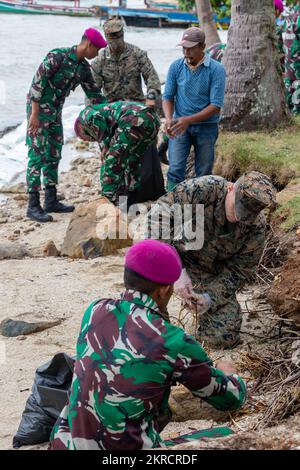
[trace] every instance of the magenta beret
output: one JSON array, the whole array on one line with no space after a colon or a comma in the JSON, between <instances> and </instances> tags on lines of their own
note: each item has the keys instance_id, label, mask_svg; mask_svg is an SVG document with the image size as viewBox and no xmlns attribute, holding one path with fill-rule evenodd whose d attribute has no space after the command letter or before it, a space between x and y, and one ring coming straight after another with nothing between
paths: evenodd
<instances>
[{"instance_id":1,"label":"magenta beret","mask_svg":"<svg viewBox=\"0 0 300 470\"><path fill-rule=\"evenodd\" d=\"M106 41L98 30L94 28L89 28L84 31L84 34L93 45L99 49L105 48L107 46L107 42Z\"/></svg>"},{"instance_id":2,"label":"magenta beret","mask_svg":"<svg viewBox=\"0 0 300 470\"><path fill-rule=\"evenodd\" d=\"M279 10L281 14L283 12L284 8L284 6L282 0L273 0L274 2L275 9Z\"/></svg>"},{"instance_id":3,"label":"magenta beret","mask_svg":"<svg viewBox=\"0 0 300 470\"><path fill-rule=\"evenodd\" d=\"M166 285L173 284L180 276L182 268L181 260L175 248L168 244L155 240L150 239L141 241L130 247L126 254L125 261L125 266L145 278L157 283Z\"/></svg>"}]
</instances>

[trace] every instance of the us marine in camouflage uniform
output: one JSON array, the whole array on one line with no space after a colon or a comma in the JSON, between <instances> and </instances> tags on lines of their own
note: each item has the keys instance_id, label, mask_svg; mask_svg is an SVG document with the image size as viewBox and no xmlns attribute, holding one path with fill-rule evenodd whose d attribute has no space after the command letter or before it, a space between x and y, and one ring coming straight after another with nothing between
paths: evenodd
<instances>
[{"instance_id":1,"label":"us marine in camouflage uniform","mask_svg":"<svg viewBox=\"0 0 300 470\"><path fill-rule=\"evenodd\" d=\"M145 98L142 88L142 77L147 88L147 93L154 92L156 96L160 95L161 89L160 81L156 71L146 52L134 45L124 42L124 33L122 20L117 18L113 18L108 20L104 23L103 27L108 45L105 49L101 50L98 56L91 64L93 76L98 86L109 101L117 101L121 100L138 101L144 102Z\"/></svg>"},{"instance_id":2,"label":"us marine in camouflage uniform","mask_svg":"<svg viewBox=\"0 0 300 470\"><path fill-rule=\"evenodd\" d=\"M166 308L172 293L173 282L180 276L181 266L180 260L174 260L178 255L170 246L153 240L146 240L131 247L126 254L124 279L126 289L117 300L109 298L96 301L89 306L84 315L78 339L73 379L68 402L54 426L50 440L52 450L134 450L168 446L203 437L220 437L233 432L228 428L224 427L194 432L169 441L163 441L159 434L162 428L159 417L168 411L168 401L172 384L176 382L183 384L195 395L219 410L236 410L242 406L246 398L246 387L243 381L237 374L233 364L221 360L215 365L198 342L180 328L173 325L167 319ZM157 249L153 242L163 246Z\"/></svg>"},{"instance_id":3,"label":"us marine in camouflage uniform","mask_svg":"<svg viewBox=\"0 0 300 470\"><path fill-rule=\"evenodd\" d=\"M90 59L96 56L100 47L105 47L106 43L98 31L90 27L85 33L80 44L69 48L58 48L49 52L39 67L33 79L27 98L27 105L28 127L26 142L28 149L27 183L29 195L29 204L27 215L32 219L43 222L53 220L46 212L70 212L74 210L74 206L67 206L57 201L56 188L58 181L58 167L61 156L63 141L62 110L66 97L80 84L85 93L94 104L106 101L100 92L92 76L89 65L85 58ZM41 188L41 170L43 174L43 182L46 189L45 196L45 211L41 208L39 200L39 192Z\"/></svg>"},{"instance_id":4,"label":"us marine in camouflage uniform","mask_svg":"<svg viewBox=\"0 0 300 470\"><path fill-rule=\"evenodd\" d=\"M75 124L75 129L78 136L84 140L97 141L102 145L102 159L103 163L100 171L101 193L114 203L118 203L118 197L122 195L131 196L129 195L140 188L140 170L142 157L149 145L155 141L159 128L160 122L154 107L136 102L126 102L119 101L103 105L87 106L80 114Z\"/></svg>"},{"instance_id":5,"label":"us marine in camouflage uniform","mask_svg":"<svg viewBox=\"0 0 300 470\"><path fill-rule=\"evenodd\" d=\"M290 14L286 16L283 28L283 45L285 57L284 67L285 65L284 79L287 95L287 101L289 108L293 113L298 114L300 113L300 3L298 2L291 10Z\"/></svg>"},{"instance_id":6,"label":"us marine in camouflage uniform","mask_svg":"<svg viewBox=\"0 0 300 470\"><path fill-rule=\"evenodd\" d=\"M159 199L148 215L148 238L164 238L175 246L187 271L183 271L182 277L175 285L175 291L184 301L187 307L197 313L199 339L212 347L232 347L238 342L242 318L240 306L236 298L236 293L253 275L262 253L265 241L265 219L262 210L274 201L275 191L268 177L255 171L243 175L234 185L219 176L207 176L187 180L177 185L175 189ZM182 209L186 203L192 205L190 220L184 220L187 227L191 222L194 232L197 224L203 223L196 220L197 204L204 205L204 239L203 246L194 248L186 236L178 231L178 221L174 204L179 204ZM171 218L171 232L163 234L164 222ZM150 232L150 222L153 230L157 230L154 236Z\"/></svg>"}]
</instances>

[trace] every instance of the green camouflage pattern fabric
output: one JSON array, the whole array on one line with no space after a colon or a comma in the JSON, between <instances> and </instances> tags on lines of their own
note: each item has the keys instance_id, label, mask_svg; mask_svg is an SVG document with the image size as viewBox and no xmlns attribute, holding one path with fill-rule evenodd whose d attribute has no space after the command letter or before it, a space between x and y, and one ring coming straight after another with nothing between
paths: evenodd
<instances>
[{"instance_id":1,"label":"green camouflage pattern fabric","mask_svg":"<svg viewBox=\"0 0 300 470\"><path fill-rule=\"evenodd\" d=\"M26 139L26 143L28 147L28 161L26 177L27 181L27 187L29 192L41 190L41 171L43 174L43 183L44 187L48 186L57 185L58 181L58 169L63 143L63 129L61 117L61 114L59 114L56 121L44 121L38 130L37 134L33 136L27 133Z\"/></svg>"},{"instance_id":2,"label":"green camouflage pattern fabric","mask_svg":"<svg viewBox=\"0 0 300 470\"><path fill-rule=\"evenodd\" d=\"M101 193L111 201L115 203L120 195L128 195L128 192L132 192L140 188L140 173L142 158L149 146L155 141L160 125L160 120L154 108L137 102L130 102L118 101L118 102L101 105L87 106L80 114L79 119L87 133L100 143L102 148L107 148L104 158L104 162L100 170Z\"/></svg>"},{"instance_id":3,"label":"green camouflage pattern fabric","mask_svg":"<svg viewBox=\"0 0 300 470\"><path fill-rule=\"evenodd\" d=\"M290 12L285 18L282 35L283 39L283 45L285 58L284 65L284 79L287 95L287 103L291 112L295 114L300 114L300 7L299 3L292 8Z\"/></svg>"},{"instance_id":4,"label":"green camouflage pattern fabric","mask_svg":"<svg viewBox=\"0 0 300 470\"><path fill-rule=\"evenodd\" d=\"M170 447L176 445L196 440L205 439L210 438L208 439L213 439L225 437L234 434L233 430L228 427L223 426L219 427L207 429L203 429L199 431L194 431L177 437L170 440L164 440L165 447Z\"/></svg>"},{"instance_id":5,"label":"green camouflage pattern fabric","mask_svg":"<svg viewBox=\"0 0 300 470\"><path fill-rule=\"evenodd\" d=\"M236 374L228 375L213 367L213 363L199 343L181 329L171 324L151 297L140 292L127 290L117 299L103 299L91 304L84 315L77 343L77 351L72 384L68 401L53 429L51 439L51 450L127 450L146 449L170 445L170 440L166 443L160 438L158 419L160 414L167 409L171 386L176 382L184 385L196 396L210 404L218 410L236 410L242 406L246 398L246 387L242 379ZM216 437L229 433L228 428L223 431L215 430Z\"/></svg>"},{"instance_id":6,"label":"green camouflage pattern fabric","mask_svg":"<svg viewBox=\"0 0 300 470\"><path fill-rule=\"evenodd\" d=\"M93 61L91 65L93 76L99 88L109 101L129 100L136 101L144 101L145 97L142 88L142 77L147 88L147 93L154 91L158 96L161 91L160 81L156 71L146 52L134 45L129 44L125 42L123 51L119 55L111 54L108 46L100 51L98 57Z\"/></svg>"},{"instance_id":7,"label":"green camouflage pattern fabric","mask_svg":"<svg viewBox=\"0 0 300 470\"><path fill-rule=\"evenodd\" d=\"M148 233L148 238L160 238L176 247L184 266L191 278L196 292L201 293L208 293L211 298L211 309L199 317L199 339L212 347L232 347L239 339L239 334L242 317L240 307L236 299L236 292L244 286L253 276L264 247L266 223L263 213L258 214L255 220L248 224L242 222L234 223L227 222L225 210L225 199L227 192L228 183L223 177L211 175L184 181L176 186L173 191L161 197L152 208L147 217ZM190 242L185 233L177 232L176 227L176 204L183 208L186 203L192 208L190 218L185 217L184 224L192 226L194 233L196 229L196 204L204 205L204 241L201 249L190 249ZM164 228L164 223L170 219L171 223L170 235Z\"/></svg>"},{"instance_id":8,"label":"green camouflage pattern fabric","mask_svg":"<svg viewBox=\"0 0 300 470\"><path fill-rule=\"evenodd\" d=\"M211 45L209 48L207 48L205 52L213 59L216 60L221 63L223 58L224 53L226 48L226 44L221 42Z\"/></svg>"},{"instance_id":9,"label":"green camouflage pattern fabric","mask_svg":"<svg viewBox=\"0 0 300 470\"><path fill-rule=\"evenodd\" d=\"M57 184L58 177L57 173L63 142L63 130L61 117L62 109L65 99L77 86L81 85L86 95L94 104L106 101L100 92L92 76L89 64L85 59L77 63L76 46L69 48L58 48L49 52L39 67L33 79L27 98L27 118L30 118L32 101L38 102L40 107L39 119L42 125L36 136L30 136L27 131L26 142L28 149L27 184L29 192L39 190L41 186L40 176L42 170L44 186Z\"/></svg>"}]
</instances>

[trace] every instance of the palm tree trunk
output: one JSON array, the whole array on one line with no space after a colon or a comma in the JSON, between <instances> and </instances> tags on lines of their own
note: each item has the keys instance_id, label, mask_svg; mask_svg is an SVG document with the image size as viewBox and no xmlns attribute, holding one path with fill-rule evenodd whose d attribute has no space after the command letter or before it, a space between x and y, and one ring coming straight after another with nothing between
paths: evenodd
<instances>
[{"instance_id":1,"label":"palm tree trunk","mask_svg":"<svg viewBox=\"0 0 300 470\"><path fill-rule=\"evenodd\" d=\"M275 20L273 0L232 0L231 15L231 22L228 35L228 42L222 62L226 69L227 79L225 98L221 121L222 127L232 130L252 130L262 127L273 127L287 120L289 114L285 104L284 87L280 67L278 51L276 46L277 40L275 29Z\"/></svg>"},{"instance_id":2,"label":"palm tree trunk","mask_svg":"<svg viewBox=\"0 0 300 470\"><path fill-rule=\"evenodd\" d=\"M206 46L208 47L216 43L221 42L213 17L213 13L210 0L196 0L197 13L199 19L200 25L204 32L206 37Z\"/></svg>"}]
</instances>

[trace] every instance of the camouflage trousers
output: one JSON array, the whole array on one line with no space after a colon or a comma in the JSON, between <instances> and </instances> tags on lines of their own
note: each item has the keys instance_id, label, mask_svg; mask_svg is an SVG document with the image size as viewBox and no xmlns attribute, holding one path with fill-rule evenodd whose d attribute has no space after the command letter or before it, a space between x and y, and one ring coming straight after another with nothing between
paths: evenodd
<instances>
[{"instance_id":1,"label":"camouflage trousers","mask_svg":"<svg viewBox=\"0 0 300 470\"><path fill-rule=\"evenodd\" d=\"M285 77L284 80L286 91L286 101L288 106L290 110L293 114L300 114L300 69L299 71L296 78L295 76L293 79L289 77Z\"/></svg>"},{"instance_id":2,"label":"camouflage trousers","mask_svg":"<svg viewBox=\"0 0 300 470\"><path fill-rule=\"evenodd\" d=\"M285 99L288 107L293 114L300 114L300 72L298 43L293 44L293 43L286 45L284 52L282 41L281 31L280 27L277 31L278 42L277 46L280 56L281 71L283 72L283 79L285 87ZM220 43L216 43L208 48L206 51L211 57L219 62L222 62L226 46L226 44Z\"/></svg>"},{"instance_id":3,"label":"camouflage trousers","mask_svg":"<svg viewBox=\"0 0 300 470\"><path fill-rule=\"evenodd\" d=\"M153 113L153 119L150 119L141 112L138 117L139 121L139 125L133 125L130 123L120 121L118 127L115 131L114 135L110 142L108 150L104 158L104 162L100 170L101 193L110 200L115 203L120 195L128 195L128 192L132 192L140 189L141 177L141 169L142 157L150 145L155 141L159 128L159 121ZM141 125L141 118L143 121Z\"/></svg>"},{"instance_id":4,"label":"camouflage trousers","mask_svg":"<svg viewBox=\"0 0 300 470\"><path fill-rule=\"evenodd\" d=\"M223 426L221 427L217 427L208 429L204 429L191 432L187 434L181 435L175 438L168 440L163 441L164 446L169 447L180 444L185 443L191 442L191 441L204 439L210 438L214 439L228 436L235 433L228 427Z\"/></svg>"},{"instance_id":5,"label":"camouflage trousers","mask_svg":"<svg viewBox=\"0 0 300 470\"><path fill-rule=\"evenodd\" d=\"M239 333L240 331L242 320L242 315L241 308L237 300L235 294L234 296L229 297L226 303L216 310L212 311L212 309L198 317L198 335L197 339L202 342L204 340L204 346L215 348L231 348L239 341L240 337ZM195 292L200 294L208 290L212 290L214 277L211 273L200 272L196 274L196 270L190 271L188 267L186 267L193 283Z\"/></svg>"},{"instance_id":6,"label":"camouflage trousers","mask_svg":"<svg viewBox=\"0 0 300 470\"><path fill-rule=\"evenodd\" d=\"M58 166L61 158L61 154L63 143L63 129L60 117L56 122L43 122L36 135L34 136L30 135L27 130L26 143L28 147L28 162L26 175L28 192L39 191L41 188L41 171L43 174L43 182L44 186L56 185L58 181Z\"/></svg>"}]
</instances>

